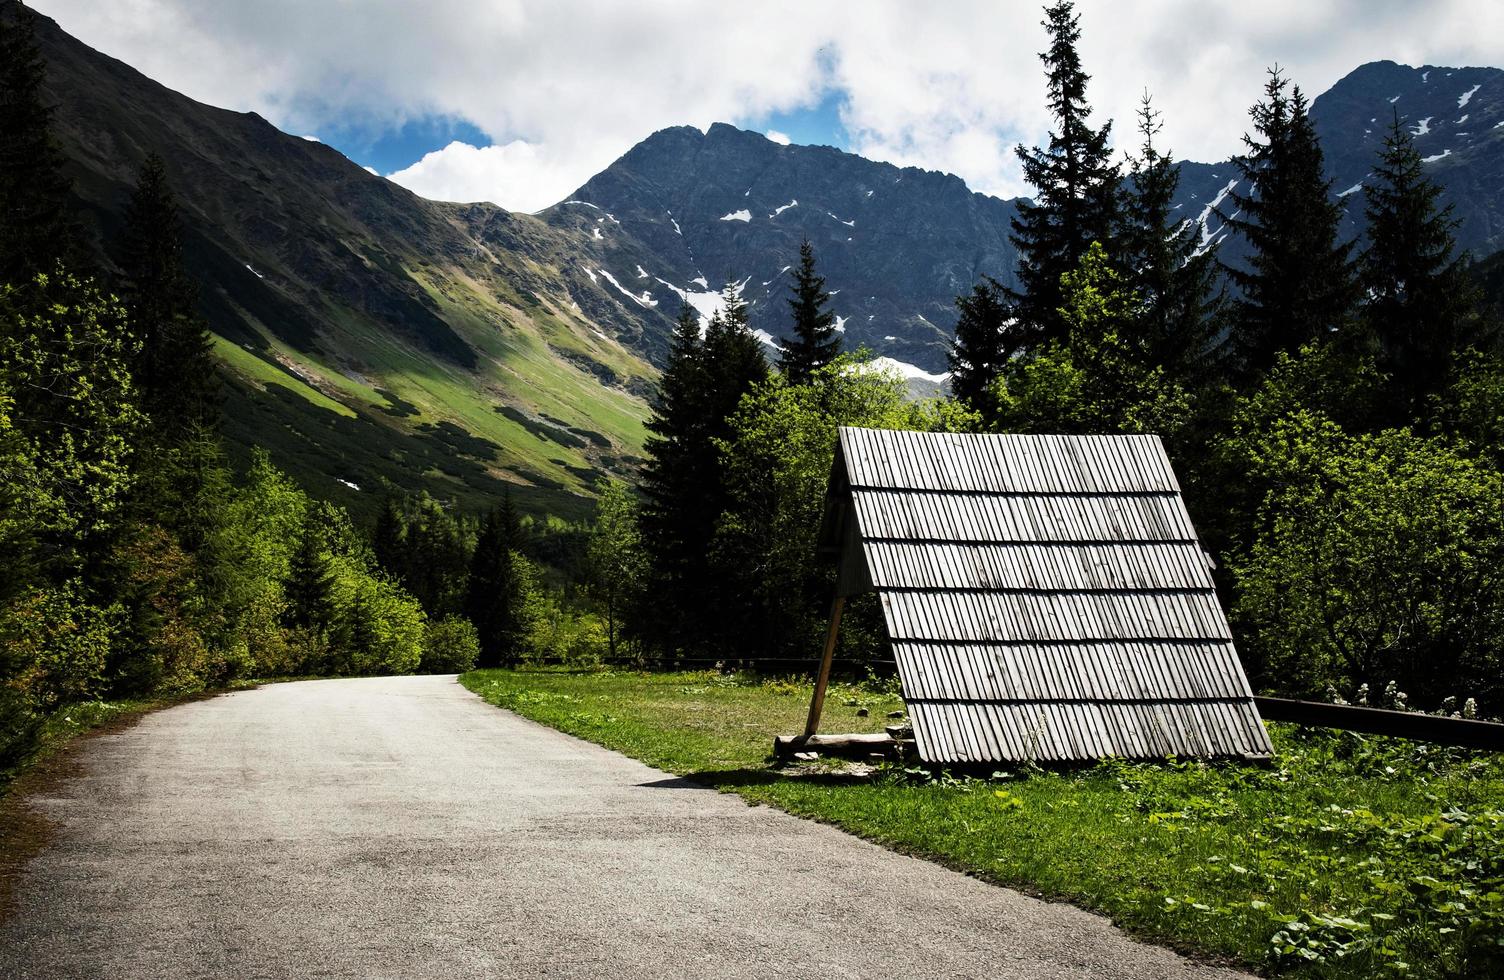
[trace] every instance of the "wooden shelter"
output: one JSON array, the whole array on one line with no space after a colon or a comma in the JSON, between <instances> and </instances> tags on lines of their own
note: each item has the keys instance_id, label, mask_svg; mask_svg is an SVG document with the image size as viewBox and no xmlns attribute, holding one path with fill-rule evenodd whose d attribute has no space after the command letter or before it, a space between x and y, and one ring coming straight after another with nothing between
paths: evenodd
<instances>
[{"instance_id":1,"label":"wooden shelter","mask_svg":"<svg viewBox=\"0 0 1504 980\"><path fill-rule=\"evenodd\" d=\"M1056 436L946 434L841 428L819 542L823 553L838 563L837 597L808 732L815 731L844 598L873 589L879 594L920 757L934 763L1083 761L1106 757L1268 757L1271 748L1214 589L1209 560L1198 541L1164 450L1157 436Z\"/></svg>"}]
</instances>

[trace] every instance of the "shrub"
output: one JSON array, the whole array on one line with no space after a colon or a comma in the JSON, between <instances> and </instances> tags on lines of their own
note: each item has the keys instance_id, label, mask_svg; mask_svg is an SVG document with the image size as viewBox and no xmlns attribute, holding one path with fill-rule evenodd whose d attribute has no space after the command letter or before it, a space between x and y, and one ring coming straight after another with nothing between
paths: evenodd
<instances>
[{"instance_id":1,"label":"shrub","mask_svg":"<svg viewBox=\"0 0 1504 980\"><path fill-rule=\"evenodd\" d=\"M432 674L463 673L473 668L480 652L478 635L474 626L466 618L452 616L439 620L429 620L424 634L423 649L419 672Z\"/></svg>"}]
</instances>

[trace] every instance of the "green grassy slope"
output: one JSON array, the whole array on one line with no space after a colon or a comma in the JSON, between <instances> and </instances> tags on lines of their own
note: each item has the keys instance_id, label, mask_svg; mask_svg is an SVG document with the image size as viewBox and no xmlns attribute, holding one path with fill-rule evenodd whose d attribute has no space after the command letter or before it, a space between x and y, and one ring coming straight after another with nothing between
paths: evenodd
<instances>
[{"instance_id":1,"label":"green grassy slope","mask_svg":"<svg viewBox=\"0 0 1504 980\"><path fill-rule=\"evenodd\" d=\"M59 143L67 154L86 231L103 267L111 268L135 172L149 151L162 156L181 204L187 262L201 286L201 302L228 376L225 429L235 456L262 445L310 491L369 513L383 482L483 507L509 485L529 511L580 514L600 474L629 472L639 453L655 370L646 357L662 339L645 335L641 321L597 289L587 296L576 263L589 235L489 206L430 202L363 170L329 147L282 133L259 117L201 105L76 41L50 20L38 17L36 34L45 57Z\"/></svg>"}]
</instances>

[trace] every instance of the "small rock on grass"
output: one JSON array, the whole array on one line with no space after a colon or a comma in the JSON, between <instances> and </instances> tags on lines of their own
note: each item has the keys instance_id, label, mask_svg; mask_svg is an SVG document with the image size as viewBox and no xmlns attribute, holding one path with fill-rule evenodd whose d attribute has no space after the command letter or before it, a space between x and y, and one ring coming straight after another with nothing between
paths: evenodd
<instances>
[{"instance_id":1,"label":"small rock on grass","mask_svg":"<svg viewBox=\"0 0 1504 980\"><path fill-rule=\"evenodd\" d=\"M857 717L862 717L864 718L869 716L869 709L864 707L858 709L855 713Z\"/></svg>"}]
</instances>

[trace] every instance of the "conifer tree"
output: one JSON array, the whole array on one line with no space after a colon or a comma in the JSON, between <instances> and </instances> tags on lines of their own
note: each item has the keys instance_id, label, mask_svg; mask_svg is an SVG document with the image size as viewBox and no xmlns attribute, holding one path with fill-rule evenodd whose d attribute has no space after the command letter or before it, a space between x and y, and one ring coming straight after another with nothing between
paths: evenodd
<instances>
[{"instance_id":1,"label":"conifer tree","mask_svg":"<svg viewBox=\"0 0 1504 980\"><path fill-rule=\"evenodd\" d=\"M6 4L0 11L0 281L26 289L38 273L52 274L60 263L76 265L76 235L68 209L70 183L63 171L63 157L52 138L50 126L53 109L44 102L41 89L47 71L34 37L34 14L22 6Z\"/></svg>"},{"instance_id":2,"label":"conifer tree","mask_svg":"<svg viewBox=\"0 0 1504 980\"><path fill-rule=\"evenodd\" d=\"M213 427L216 421L215 380L216 367L206 326L196 310L195 290L183 264L181 237L177 208L162 159L151 153L142 166L127 213L121 260L124 272L121 293L140 347L133 373L143 399L143 407L161 439L174 443L196 427Z\"/></svg>"},{"instance_id":3,"label":"conifer tree","mask_svg":"<svg viewBox=\"0 0 1504 980\"><path fill-rule=\"evenodd\" d=\"M808 382L812 373L835 359L840 354L841 342L835 331L835 315L825 308L830 295L824 288L825 279L816 273L812 244L805 238L800 247L800 259L792 288L793 296L788 300L793 316L793 337L785 340L779 366L790 383L802 384Z\"/></svg>"},{"instance_id":4,"label":"conifer tree","mask_svg":"<svg viewBox=\"0 0 1504 980\"><path fill-rule=\"evenodd\" d=\"M282 621L288 626L324 634L333 626L336 612L333 596L334 578L326 553L327 547L323 531L316 517L318 511L310 506L302 524L296 546L291 555L288 575L284 582L285 608Z\"/></svg>"},{"instance_id":5,"label":"conifer tree","mask_svg":"<svg viewBox=\"0 0 1504 980\"><path fill-rule=\"evenodd\" d=\"M1390 398L1384 400L1393 413L1385 421L1400 425L1424 414L1426 398L1447 388L1455 353L1477 339L1479 327L1475 286L1462 258L1457 255L1453 233L1457 225L1450 206L1438 208L1440 188L1425 176L1422 161L1396 112L1370 182L1366 182L1367 246L1359 260L1361 280L1367 300L1364 312L1365 341L1373 348L1379 369L1387 375Z\"/></svg>"},{"instance_id":6,"label":"conifer tree","mask_svg":"<svg viewBox=\"0 0 1504 980\"><path fill-rule=\"evenodd\" d=\"M524 601L522 577L518 573L518 549L521 543L521 525L508 490L499 507L493 508L483 520L470 563L465 612L477 631L480 647L477 666L494 667L513 662L523 647Z\"/></svg>"},{"instance_id":7,"label":"conifer tree","mask_svg":"<svg viewBox=\"0 0 1504 980\"><path fill-rule=\"evenodd\" d=\"M721 469L718 442L731 436L730 419L745 393L768 378L768 367L759 343L747 329L747 306L731 284L723 292L723 308L711 317L702 337L692 309L682 310L648 429L652 433L646 448L649 461L644 468L642 522L653 594L659 600L643 630L651 641L666 649L683 651L704 647L717 631L710 595L709 553L719 519L729 500Z\"/></svg>"},{"instance_id":8,"label":"conifer tree","mask_svg":"<svg viewBox=\"0 0 1504 980\"><path fill-rule=\"evenodd\" d=\"M1139 113L1139 130L1143 140L1139 155L1132 162L1131 178L1126 184L1122 242L1126 275L1125 286L1138 297L1136 330L1148 364L1162 366L1169 377L1185 384L1205 375L1212 357L1220 297L1215 288L1217 269L1214 248L1203 248L1198 224L1177 219L1172 201L1179 185L1179 170L1170 153L1160 151L1153 141L1162 126L1146 92Z\"/></svg>"},{"instance_id":9,"label":"conifer tree","mask_svg":"<svg viewBox=\"0 0 1504 980\"><path fill-rule=\"evenodd\" d=\"M1026 181L1036 190L1032 201L1020 201L1009 238L1019 251L1018 290L1009 293L1017 308L1013 328L1021 334L1014 346L1030 346L1064 337L1065 329L1058 310L1062 306L1061 277L1074 271L1093 240L1100 243L1116 259L1115 231L1119 212L1119 168L1111 159L1110 121L1095 130L1087 123L1092 110L1085 97L1089 76L1083 71L1076 45L1080 37L1079 19L1070 0L1059 0L1046 9L1044 23L1051 45L1039 55L1046 67L1048 105L1055 122L1047 148L1016 148Z\"/></svg>"},{"instance_id":10,"label":"conifer tree","mask_svg":"<svg viewBox=\"0 0 1504 980\"><path fill-rule=\"evenodd\" d=\"M1247 152L1235 160L1248 193L1233 191L1229 196L1240 214L1219 218L1246 238L1252 250L1248 268L1226 267L1227 274L1242 293L1234 302L1231 342L1233 355L1245 372L1256 375L1268 370L1281 350L1292 352L1307 342L1324 338L1346 326L1357 296L1350 255L1352 244L1337 241L1342 211L1330 194L1331 182L1325 175L1323 155L1307 110L1307 101L1297 85L1292 87L1277 67L1270 70L1264 99L1251 109L1256 136L1244 135Z\"/></svg>"},{"instance_id":11,"label":"conifer tree","mask_svg":"<svg viewBox=\"0 0 1504 980\"><path fill-rule=\"evenodd\" d=\"M952 347L948 355L952 396L983 416L984 421L992 422L991 387L1015 352L1010 346L1009 321L1011 313L1004 287L992 277L984 276L982 281L974 286L971 294L958 297L955 302L959 313Z\"/></svg>"}]
</instances>

